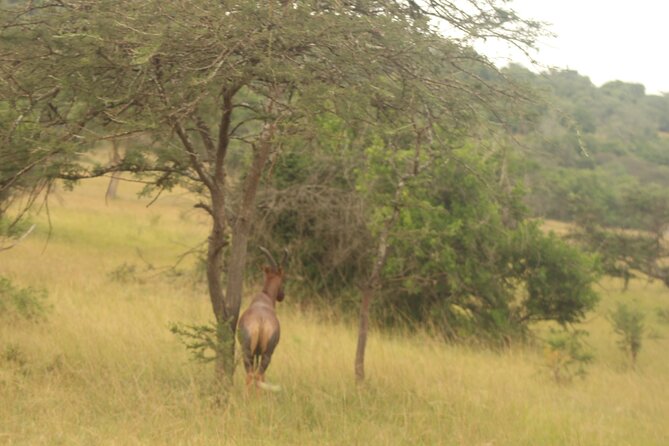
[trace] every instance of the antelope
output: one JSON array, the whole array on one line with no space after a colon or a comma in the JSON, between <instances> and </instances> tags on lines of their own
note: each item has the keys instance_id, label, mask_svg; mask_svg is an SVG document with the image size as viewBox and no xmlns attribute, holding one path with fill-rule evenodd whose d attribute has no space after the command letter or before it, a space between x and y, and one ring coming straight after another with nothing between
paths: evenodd
<instances>
[{"instance_id":1,"label":"antelope","mask_svg":"<svg viewBox=\"0 0 669 446\"><path fill-rule=\"evenodd\" d=\"M238 326L238 339L241 346L243 361L246 372L246 380L247 388L253 384L261 388L271 390L277 390L279 388L265 383L265 373L269 365L273 353L279 341L280 335L280 325L275 312L276 301L282 301L284 297L284 272L282 265L278 265L270 253L266 248L260 247L260 249L269 261L270 265L263 268L264 276L264 283L262 291L256 294L249 305L240 318ZM281 264L285 262L288 253L285 249Z\"/></svg>"}]
</instances>

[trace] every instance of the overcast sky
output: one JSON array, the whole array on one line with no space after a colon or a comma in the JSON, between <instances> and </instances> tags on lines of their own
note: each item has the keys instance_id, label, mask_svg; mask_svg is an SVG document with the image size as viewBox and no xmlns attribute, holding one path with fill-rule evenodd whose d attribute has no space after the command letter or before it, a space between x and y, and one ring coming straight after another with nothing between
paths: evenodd
<instances>
[{"instance_id":1,"label":"overcast sky","mask_svg":"<svg viewBox=\"0 0 669 446\"><path fill-rule=\"evenodd\" d=\"M611 80L619 80L644 84L648 94L669 93L669 6L669 0L514 0L510 5L520 16L550 23L549 28L557 37L541 39L540 52L535 56L541 64L553 67L573 69L590 78L595 85L599 86ZM519 55L506 53L499 45L489 45L481 50L504 66L509 57L529 67L528 63Z\"/></svg>"}]
</instances>

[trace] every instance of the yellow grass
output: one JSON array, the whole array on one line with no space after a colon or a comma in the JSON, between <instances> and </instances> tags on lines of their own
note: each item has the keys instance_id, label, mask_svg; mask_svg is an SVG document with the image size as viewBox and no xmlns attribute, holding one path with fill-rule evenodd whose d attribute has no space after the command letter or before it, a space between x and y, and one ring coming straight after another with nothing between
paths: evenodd
<instances>
[{"instance_id":1,"label":"yellow grass","mask_svg":"<svg viewBox=\"0 0 669 446\"><path fill-rule=\"evenodd\" d=\"M368 385L357 389L353 381L353 360L356 332L351 325L302 313L292 302L288 283L286 303L279 306L283 334L267 378L283 388L279 393L246 394L240 369L227 404L218 406L212 396L212 367L192 363L181 343L166 329L171 321L203 323L211 318L205 287L180 279L173 280L142 271L143 282L112 281L108 274L123 263L146 267L140 256L156 267L169 264L184 250L204 240L207 222L189 207L195 202L186 195L170 195L146 209L147 201L136 201L131 185L121 184L122 199L104 205L104 181L89 182L51 202L52 235L47 243L48 223L43 215L35 217L39 230L12 250L0 253L0 273L19 285L47 288L52 311L45 323L0 321L0 444L126 445L143 444L226 445L438 445L669 445L669 363L667 359L669 328L655 317L656 307L669 308L669 292L658 284L633 282L630 292L621 294L619 282L607 279L599 286L604 300L586 324L596 356L585 379L558 386L546 372L541 350L518 346L501 353L444 344L425 335L372 334L368 348ZM627 366L604 315L619 300L633 301L648 313L647 324L656 339L645 339L636 371ZM19 351L21 359L8 359L7 350Z\"/></svg>"}]
</instances>

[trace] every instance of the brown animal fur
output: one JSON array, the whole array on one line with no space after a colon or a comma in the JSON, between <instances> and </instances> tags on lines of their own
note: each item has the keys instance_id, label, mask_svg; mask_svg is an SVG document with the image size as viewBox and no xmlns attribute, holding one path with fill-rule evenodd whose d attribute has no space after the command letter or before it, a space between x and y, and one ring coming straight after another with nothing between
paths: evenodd
<instances>
[{"instance_id":1,"label":"brown animal fur","mask_svg":"<svg viewBox=\"0 0 669 446\"><path fill-rule=\"evenodd\" d=\"M280 337L280 325L276 316L275 307L276 301L282 301L284 297L283 286L284 273L281 267L264 267L264 273L265 277L263 290L254 296L249 306L240 317L238 328L238 338L241 345L244 365L247 374L246 381L247 385L264 382L264 376Z\"/></svg>"}]
</instances>

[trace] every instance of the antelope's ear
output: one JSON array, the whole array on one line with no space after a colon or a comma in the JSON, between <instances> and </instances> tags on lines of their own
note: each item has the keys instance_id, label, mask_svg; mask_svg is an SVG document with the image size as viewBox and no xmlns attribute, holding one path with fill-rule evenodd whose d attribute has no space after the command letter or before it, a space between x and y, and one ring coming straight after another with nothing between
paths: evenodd
<instances>
[{"instance_id":1,"label":"antelope's ear","mask_svg":"<svg viewBox=\"0 0 669 446\"><path fill-rule=\"evenodd\" d=\"M271 273L272 272L272 268L270 266L266 265L265 264L262 268L262 270L266 275Z\"/></svg>"}]
</instances>

